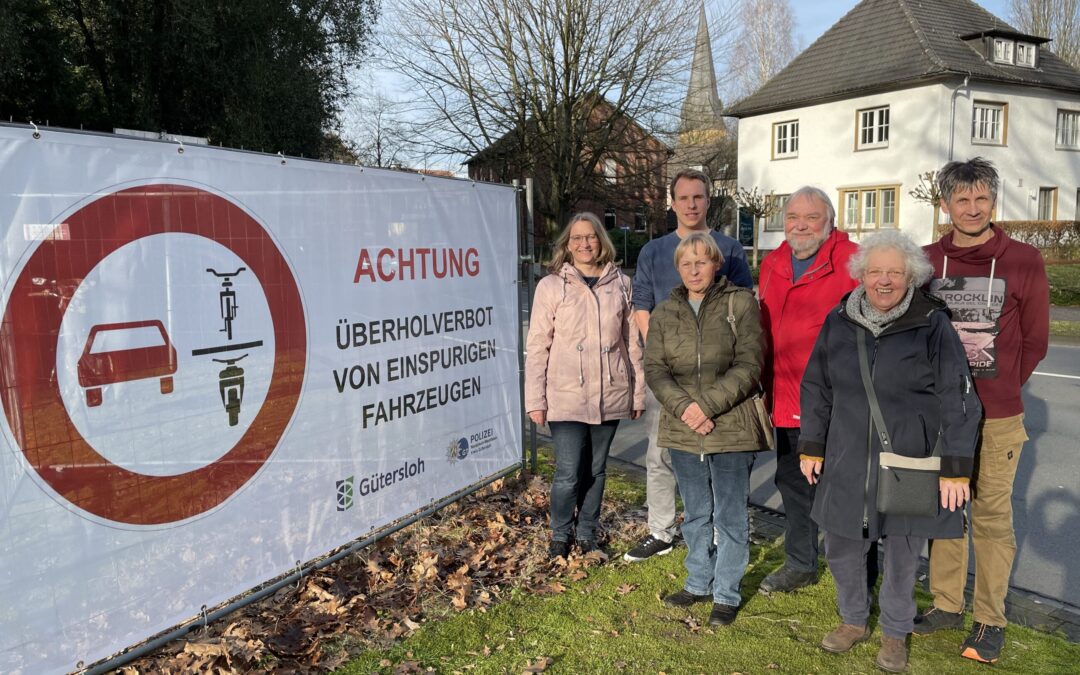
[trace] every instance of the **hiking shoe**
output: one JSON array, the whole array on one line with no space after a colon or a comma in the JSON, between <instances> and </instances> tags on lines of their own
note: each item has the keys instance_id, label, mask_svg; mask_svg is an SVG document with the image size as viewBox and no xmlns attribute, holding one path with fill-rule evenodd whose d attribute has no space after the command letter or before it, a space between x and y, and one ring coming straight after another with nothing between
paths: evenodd
<instances>
[{"instance_id":1,"label":"hiking shoe","mask_svg":"<svg viewBox=\"0 0 1080 675\"><path fill-rule=\"evenodd\" d=\"M868 625L859 626L841 623L838 627L825 636L820 645L825 650L832 653L843 653L848 651L856 644L867 640L871 633Z\"/></svg>"},{"instance_id":2,"label":"hiking shoe","mask_svg":"<svg viewBox=\"0 0 1080 675\"><path fill-rule=\"evenodd\" d=\"M725 626L733 623L737 615L739 607L718 603L714 603L708 620L710 625L717 626Z\"/></svg>"},{"instance_id":3,"label":"hiking shoe","mask_svg":"<svg viewBox=\"0 0 1080 675\"><path fill-rule=\"evenodd\" d=\"M553 540L549 545L549 558L553 559L560 558L567 558L570 550L570 542Z\"/></svg>"},{"instance_id":4,"label":"hiking shoe","mask_svg":"<svg viewBox=\"0 0 1080 675\"><path fill-rule=\"evenodd\" d=\"M876 659L876 665L884 671L898 673L906 670L908 663L908 651L904 640L882 635L881 638L881 646Z\"/></svg>"},{"instance_id":5,"label":"hiking shoe","mask_svg":"<svg viewBox=\"0 0 1080 675\"><path fill-rule=\"evenodd\" d=\"M774 593L787 593L818 583L818 570L806 571L796 569L786 564L764 578L759 586L759 590L767 594Z\"/></svg>"},{"instance_id":6,"label":"hiking shoe","mask_svg":"<svg viewBox=\"0 0 1080 675\"><path fill-rule=\"evenodd\" d=\"M963 612L955 613L941 610L933 605L924 612L916 616L914 620L913 633L919 635L927 635L940 630L955 629L962 629L964 624L963 617Z\"/></svg>"},{"instance_id":7,"label":"hiking shoe","mask_svg":"<svg viewBox=\"0 0 1080 675\"><path fill-rule=\"evenodd\" d=\"M592 539L578 539L577 542L578 547L583 555L591 552L600 550L596 540Z\"/></svg>"},{"instance_id":8,"label":"hiking shoe","mask_svg":"<svg viewBox=\"0 0 1080 675\"><path fill-rule=\"evenodd\" d=\"M995 663L998 659L1003 646L1004 636L1004 628L977 622L973 624L971 632L963 644L961 655L966 658L985 663Z\"/></svg>"},{"instance_id":9,"label":"hiking shoe","mask_svg":"<svg viewBox=\"0 0 1080 675\"><path fill-rule=\"evenodd\" d=\"M673 548L673 543L663 541L649 534L640 544L626 552L622 558L627 562L635 562L647 559L655 555L665 555L671 552Z\"/></svg>"},{"instance_id":10,"label":"hiking shoe","mask_svg":"<svg viewBox=\"0 0 1080 675\"><path fill-rule=\"evenodd\" d=\"M663 598L663 604L674 607L687 608L694 604L713 600L711 594L701 595L693 594L685 590L680 590Z\"/></svg>"}]
</instances>

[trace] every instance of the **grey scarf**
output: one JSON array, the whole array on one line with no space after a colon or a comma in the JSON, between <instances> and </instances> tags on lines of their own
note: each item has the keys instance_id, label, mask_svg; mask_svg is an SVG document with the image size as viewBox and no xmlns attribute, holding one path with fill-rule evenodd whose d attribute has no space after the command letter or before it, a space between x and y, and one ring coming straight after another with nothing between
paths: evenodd
<instances>
[{"instance_id":1,"label":"grey scarf","mask_svg":"<svg viewBox=\"0 0 1080 675\"><path fill-rule=\"evenodd\" d=\"M851 292L846 304L846 311L850 317L877 337L882 333L887 326L902 316L909 308L914 292L914 286L909 286L905 295L901 302L887 312L882 312L873 307L867 299L865 287L861 284Z\"/></svg>"}]
</instances>

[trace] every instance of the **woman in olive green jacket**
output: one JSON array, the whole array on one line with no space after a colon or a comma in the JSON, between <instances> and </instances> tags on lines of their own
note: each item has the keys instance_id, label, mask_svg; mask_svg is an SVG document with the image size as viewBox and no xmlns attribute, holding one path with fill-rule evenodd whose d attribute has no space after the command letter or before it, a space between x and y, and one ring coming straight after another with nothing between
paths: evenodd
<instances>
[{"instance_id":1,"label":"woman in olive green jacket","mask_svg":"<svg viewBox=\"0 0 1080 675\"><path fill-rule=\"evenodd\" d=\"M684 505L683 535L689 549L685 562L688 574L684 589L663 598L667 605L683 607L712 600L711 625L726 625L734 621L741 599L739 586L749 558L749 523L747 503L754 452L767 448L767 441L754 423L751 397L758 387L762 366L762 333L757 302L751 292L715 277L723 260L711 236L694 233L683 239L675 251L675 265L683 282L651 315L645 354L645 379L662 406L657 444L670 448L672 464Z\"/></svg>"}]
</instances>

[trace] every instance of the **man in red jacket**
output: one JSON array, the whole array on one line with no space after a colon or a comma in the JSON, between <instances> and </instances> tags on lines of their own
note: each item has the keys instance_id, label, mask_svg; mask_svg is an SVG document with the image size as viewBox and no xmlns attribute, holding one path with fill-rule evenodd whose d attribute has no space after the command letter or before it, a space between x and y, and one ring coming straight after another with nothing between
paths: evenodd
<instances>
[{"instance_id":1,"label":"man in red jacket","mask_svg":"<svg viewBox=\"0 0 1080 675\"><path fill-rule=\"evenodd\" d=\"M1043 261L1038 249L1012 239L991 223L999 184L998 174L991 163L979 157L967 162L949 162L937 175L942 210L951 217L952 231L925 248L935 271L929 290L949 304L954 325L964 345L977 392L985 412L976 456L970 526L976 560L972 631L962 646L962 656L991 664L999 659L1006 622L1004 603L1016 548L1011 503L1014 476L1026 436L1021 389L1048 350L1049 288ZM929 577L934 604L916 619L914 633L923 635L942 629L963 627L964 593L968 568L968 543L966 538L932 542Z\"/></svg>"},{"instance_id":2,"label":"man in red jacket","mask_svg":"<svg viewBox=\"0 0 1080 675\"><path fill-rule=\"evenodd\" d=\"M845 234L835 229L835 210L829 198L822 190L807 186L793 193L783 208L785 242L763 260L759 281L759 294L767 347L763 380L772 406L772 417L777 434L777 463L774 481L781 495L786 516L785 564L762 580L760 587L766 593L791 591L818 582L818 528L810 517L815 487L807 482L801 472L797 449L800 426L800 383L819 331L829 311L835 307L843 296L857 285L848 272L847 263L858 247Z\"/></svg>"}]
</instances>

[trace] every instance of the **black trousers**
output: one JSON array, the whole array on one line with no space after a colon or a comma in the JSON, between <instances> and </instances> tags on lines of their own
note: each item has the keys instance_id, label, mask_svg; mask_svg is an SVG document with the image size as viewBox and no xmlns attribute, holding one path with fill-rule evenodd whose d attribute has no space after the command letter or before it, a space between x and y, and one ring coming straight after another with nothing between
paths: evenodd
<instances>
[{"instance_id":1,"label":"black trousers","mask_svg":"<svg viewBox=\"0 0 1080 675\"><path fill-rule=\"evenodd\" d=\"M801 470L798 450L799 428L776 428L777 462L774 483L780 493L786 517L785 548L786 564L796 569L804 571L817 570L819 551L818 525L810 517L816 488L807 481ZM873 542L866 558L867 574L867 586L871 588L875 585L878 575L878 556L877 543Z\"/></svg>"}]
</instances>

